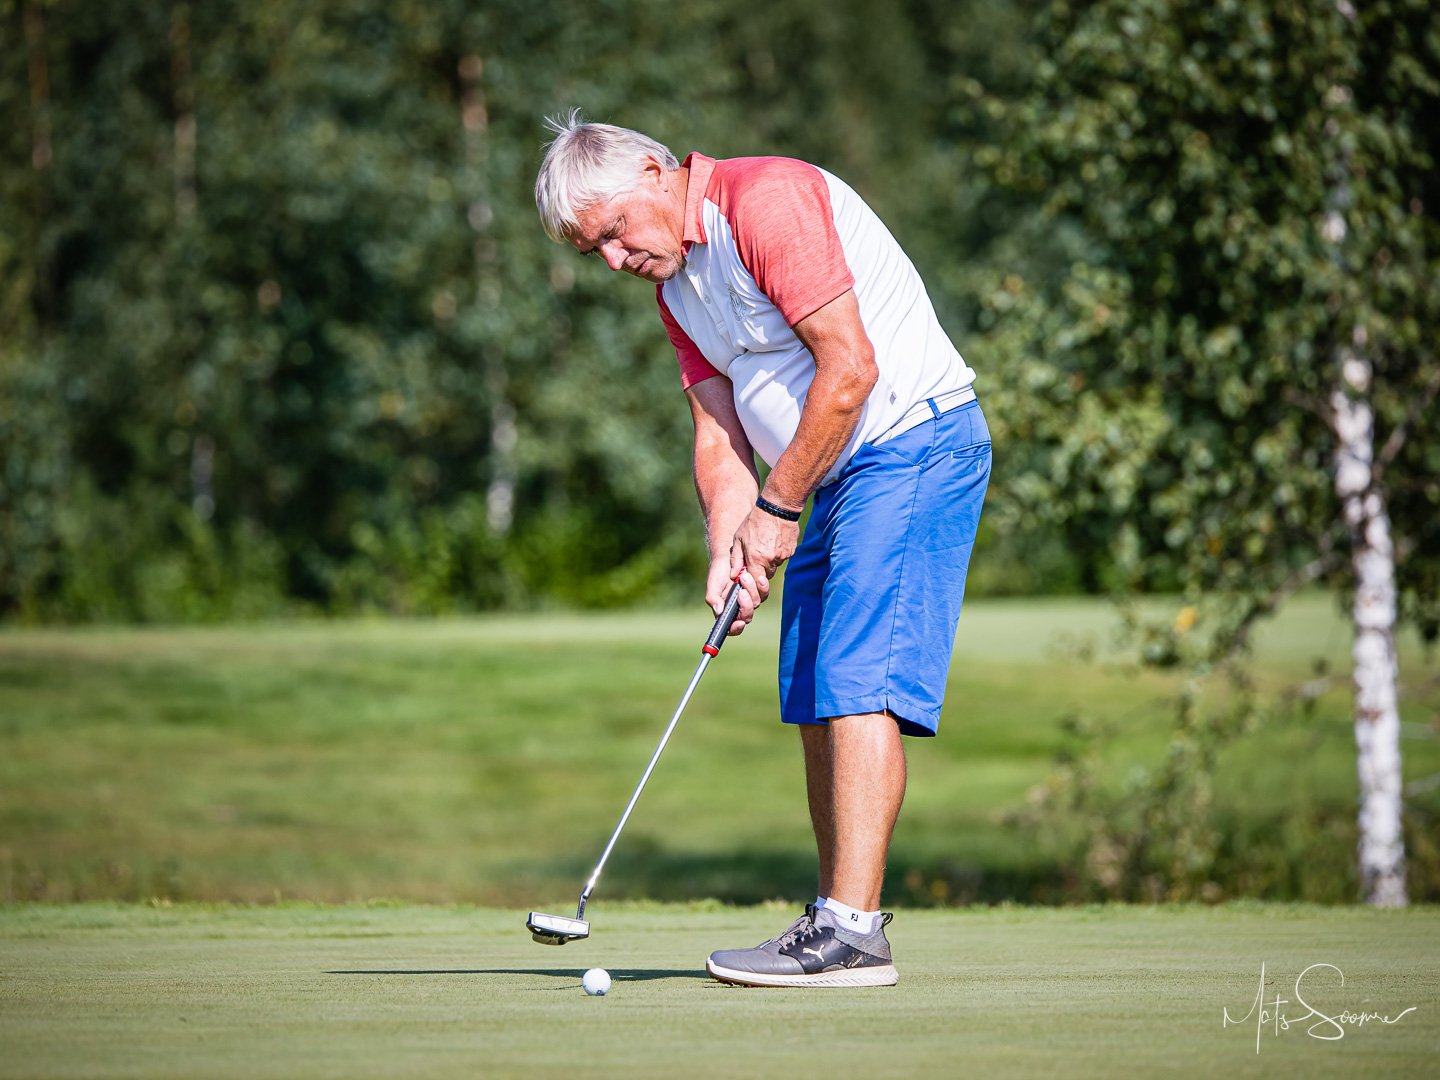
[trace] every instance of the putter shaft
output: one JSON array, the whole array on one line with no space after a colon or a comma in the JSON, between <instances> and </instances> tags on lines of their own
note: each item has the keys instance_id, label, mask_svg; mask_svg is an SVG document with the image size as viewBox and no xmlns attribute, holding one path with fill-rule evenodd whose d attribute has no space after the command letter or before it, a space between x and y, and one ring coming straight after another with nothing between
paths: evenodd
<instances>
[{"instance_id":1,"label":"putter shaft","mask_svg":"<svg viewBox=\"0 0 1440 1080\"><path fill-rule=\"evenodd\" d=\"M621 833L694 691L713 656L707 652L702 657L681 699L677 708L624 811L580 897L576 916L576 920L583 920L586 904Z\"/></svg>"},{"instance_id":2,"label":"putter shaft","mask_svg":"<svg viewBox=\"0 0 1440 1080\"><path fill-rule=\"evenodd\" d=\"M738 613L742 588L737 580L730 590L724 607L702 648L702 657L632 796L581 894L574 920L532 911L526 924L537 942L556 945L588 936L590 927L584 920L586 904L619 837L677 724L710 661L717 655Z\"/></svg>"}]
</instances>

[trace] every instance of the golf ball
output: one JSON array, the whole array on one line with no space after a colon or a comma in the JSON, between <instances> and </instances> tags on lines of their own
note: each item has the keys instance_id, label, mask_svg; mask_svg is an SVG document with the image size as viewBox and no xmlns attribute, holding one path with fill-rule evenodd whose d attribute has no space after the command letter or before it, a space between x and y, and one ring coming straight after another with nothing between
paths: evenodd
<instances>
[{"instance_id":1,"label":"golf ball","mask_svg":"<svg viewBox=\"0 0 1440 1080\"><path fill-rule=\"evenodd\" d=\"M582 986L586 994L590 996L603 996L611 989L612 979L606 970L598 968L586 970L582 979Z\"/></svg>"}]
</instances>

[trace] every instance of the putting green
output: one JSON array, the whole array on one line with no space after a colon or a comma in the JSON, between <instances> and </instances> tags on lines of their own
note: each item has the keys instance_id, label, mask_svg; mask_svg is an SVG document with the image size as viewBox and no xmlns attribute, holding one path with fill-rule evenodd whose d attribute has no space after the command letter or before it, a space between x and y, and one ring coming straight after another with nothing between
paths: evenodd
<instances>
[{"instance_id":1,"label":"putting green","mask_svg":"<svg viewBox=\"0 0 1440 1080\"><path fill-rule=\"evenodd\" d=\"M1440 1053L1440 908L1401 911L1248 904L1207 908L966 909L902 912L890 930L903 980L894 990L772 991L726 987L703 978L702 957L711 948L750 944L782 927L792 913L776 907L601 904L592 907L592 938L558 949L534 944L523 929L524 912L461 907L284 905L276 907L72 905L0 907L0 1077L163 1077L728 1076L1048 1076L1177 1075L1432 1076ZM1290 1026L1221 1023L1251 1012L1264 964L1266 1003L1278 998ZM603 1000L582 994L579 974L590 965L609 968L616 985ZM1328 1024L1346 1014L1386 1014L1393 1022Z\"/></svg>"}]
</instances>

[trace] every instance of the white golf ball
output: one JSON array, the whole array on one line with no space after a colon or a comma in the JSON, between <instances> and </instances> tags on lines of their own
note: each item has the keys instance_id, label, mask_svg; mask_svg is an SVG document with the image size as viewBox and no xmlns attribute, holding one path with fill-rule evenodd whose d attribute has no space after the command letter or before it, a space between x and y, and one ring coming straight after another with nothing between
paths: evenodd
<instances>
[{"instance_id":1,"label":"white golf ball","mask_svg":"<svg viewBox=\"0 0 1440 1080\"><path fill-rule=\"evenodd\" d=\"M603 996L611 989L612 979L606 970L598 968L592 968L585 972L582 979L582 986L586 994L590 996Z\"/></svg>"}]
</instances>

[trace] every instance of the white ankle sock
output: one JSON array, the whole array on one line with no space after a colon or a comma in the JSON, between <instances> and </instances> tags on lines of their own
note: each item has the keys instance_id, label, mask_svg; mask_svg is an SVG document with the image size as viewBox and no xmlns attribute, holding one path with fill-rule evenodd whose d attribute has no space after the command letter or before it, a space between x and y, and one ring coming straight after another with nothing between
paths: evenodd
<instances>
[{"instance_id":1,"label":"white ankle sock","mask_svg":"<svg viewBox=\"0 0 1440 1080\"><path fill-rule=\"evenodd\" d=\"M830 911L847 930L864 935L871 933L882 913L878 911L869 912L861 911L830 898L819 898L817 906Z\"/></svg>"}]
</instances>

